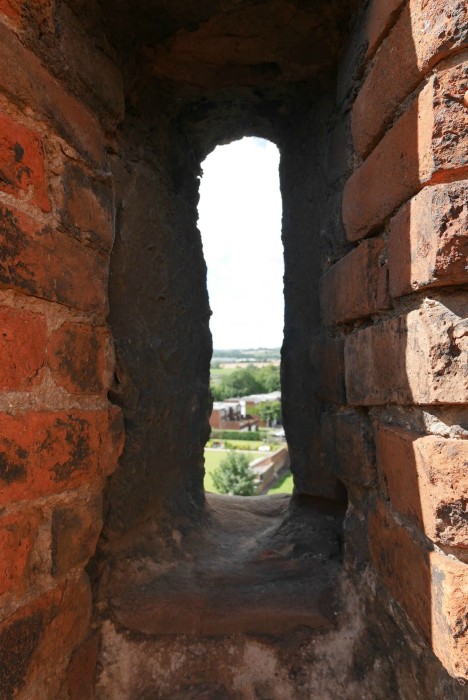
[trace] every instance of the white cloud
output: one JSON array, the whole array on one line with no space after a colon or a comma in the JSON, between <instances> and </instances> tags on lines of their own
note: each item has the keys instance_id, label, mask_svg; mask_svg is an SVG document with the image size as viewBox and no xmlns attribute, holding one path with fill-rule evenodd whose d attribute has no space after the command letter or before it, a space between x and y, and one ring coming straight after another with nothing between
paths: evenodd
<instances>
[{"instance_id":1,"label":"white cloud","mask_svg":"<svg viewBox=\"0 0 468 700\"><path fill-rule=\"evenodd\" d=\"M210 323L215 349L281 346L282 341L284 308L283 289L283 249L281 241L281 198L279 186L279 152L272 143L258 138L245 138L227 145L217 147L203 163L203 175L200 187L199 220L198 224L202 237L204 253L208 269L208 288L213 315Z\"/></svg>"}]
</instances>

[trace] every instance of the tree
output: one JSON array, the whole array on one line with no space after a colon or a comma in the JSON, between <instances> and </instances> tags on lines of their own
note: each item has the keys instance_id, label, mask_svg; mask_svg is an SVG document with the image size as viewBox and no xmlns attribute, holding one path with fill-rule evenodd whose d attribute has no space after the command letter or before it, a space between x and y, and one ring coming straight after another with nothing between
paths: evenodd
<instances>
[{"instance_id":1,"label":"tree","mask_svg":"<svg viewBox=\"0 0 468 700\"><path fill-rule=\"evenodd\" d=\"M232 452L227 453L226 458L222 460L219 466L213 471L212 476L213 482L219 493L232 495L249 496L254 495L255 491L254 474L250 468L248 459L245 454Z\"/></svg>"},{"instance_id":2,"label":"tree","mask_svg":"<svg viewBox=\"0 0 468 700\"><path fill-rule=\"evenodd\" d=\"M271 365L259 368L254 365L245 368L241 368L234 370L224 377L221 382L213 385L211 389L213 397L216 401L221 401L228 398L264 393L269 393L280 389L280 370L279 366Z\"/></svg>"},{"instance_id":3,"label":"tree","mask_svg":"<svg viewBox=\"0 0 468 700\"><path fill-rule=\"evenodd\" d=\"M281 416L281 403L278 401L273 401L271 402L265 402L260 404L258 413L259 417L269 425L273 422L280 420Z\"/></svg>"}]
</instances>

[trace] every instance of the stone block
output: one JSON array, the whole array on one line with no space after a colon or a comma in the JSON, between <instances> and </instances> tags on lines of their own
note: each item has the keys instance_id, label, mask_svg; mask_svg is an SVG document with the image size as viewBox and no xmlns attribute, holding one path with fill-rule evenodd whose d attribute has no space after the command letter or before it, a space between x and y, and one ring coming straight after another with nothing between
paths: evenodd
<instances>
[{"instance_id":1,"label":"stone block","mask_svg":"<svg viewBox=\"0 0 468 700\"><path fill-rule=\"evenodd\" d=\"M468 181L426 187L400 210L390 224L388 248L390 293L392 297L398 297L426 287L465 284L468 280Z\"/></svg>"},{"instance_id":2,"label":"stone block","mask_svg":"<svg viewBox=\"0 0 468 700\"><path fill-rule=\"evenodd\" d=\"M47 347L48 361L55 382L73 394L101 394L109 388L113 375L114 359L112 342L107 328L91 326L78 323L66 322L59 329L52 333Z\"/></svg>"},{"instance_id":3,"label":"stone block","mask_svg":"<svg viewBox=\"0 0 468 700\"><path fill-rule=\"evenodd\" d=\"M17 309L0 306L0 391L28 391L34 388L41 379L41 370L45 363L45 353L47 329L45 316L22 309Z\"/></svg>"},{"instance_id":4,"label":"stone block","mask_svg":"<svg viewBox=\"0 0 468 700\"><path fill-rule=\"evenodd\" d=\"M108 259L73 240L69 236L40 225L32 218L9 207L0 206L0 287L11 289L61 303L80 310L98 313L103 316L107 314L108 306L107 293Z\"/></svg>"},{"instance_id":5,"label":"stone block","mask_svg":"<svg viewBox=\"0 0 468 700\"><path fill-rule=\"evenodd\" d=\"M0 190L18 198L27 199L30 203L39 207L43 212L51 212L51 205L48 194L48 184L45 171L44 154L41 140L38 134L16 122L4 113L0 111Z\"/></svg>"},{"instance_id":6,"label":"stone block","mask_svg":"<svg viewBox=\"0 0 468 700\"><path fill-rule=\"evenodd\" d=\"M347 337L345 348L346 385L348 400L352 405L383 405L387 403L412 404L436 404L440 403L465 404L468 391L468 340L466 312L466 303L461 297L456 304L454 299L446 306L435 302L427 307L358 331Z\"/></svg>"},{"instance_id":7,"label":"stone block","mask_svg":"<svg viewBox=\"0 0 468 700\"><path fill-rule=\"evenodd\" d=\"M393 508L403 515L411 519L433 541L446 546L468 547L468 522L466 516L466 505L468 501L468 441L430 436L421 436L400 428L380 424L376 432L377 459L386 494L390 497Z\"/></svg>"},{"instance_id":8,"label":"stone block","mask_svg":"<svg viewBox=\"0 0 468 700\"><path fill-rule=\"evenodd\" d=\"M468 87L468 65L466 59L457 56L436 73L359 168L355 171L346 184L343 199L343 220L348 238L354 241L370 234L383 225L401 204L417 193L426 184L436 184L448 180L465 177L468 172L468 111L457 99L457 94L461 98Z\"/></svg>"},{"instance_id":9,"label":"stone block","mask_svg":"<svg viewBox=\"0 0 468 700\"><path fill-rule=\"evenodd\" d=\"M334 265L323 275L321 289L321 299L322 311L326 324L332 324L344 322L368 316L388 306L387 275L387 268L385 264L385 242L380 239L372 239L361 244Z\"/></svg>"},{"instance_id":10,"label":"stone block","mask_svg":"<svg viewBox=\"0 0 468 700\"><path fill-rule=\"evenodd\" d=\"M453 51L468 47L468 8L465 2L456 2L447 12L447 4L441 0L410 0L402 12L397 22L382 46L355 102L352 117L352 127L355 149L359 155L365 157L375 145L402 103L434 65Z\"/></svg>"}]
</instances>

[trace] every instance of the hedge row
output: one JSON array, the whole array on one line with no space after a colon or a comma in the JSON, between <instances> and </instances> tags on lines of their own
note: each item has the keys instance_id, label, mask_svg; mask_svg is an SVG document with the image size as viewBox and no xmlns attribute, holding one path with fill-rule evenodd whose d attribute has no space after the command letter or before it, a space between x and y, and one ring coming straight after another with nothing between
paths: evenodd
<instances>
[{"instance_id":1,"label":"hedge row","mask_svg":"<svg viewBox=\"0 0 468 700\"><path fill-rule=\"evenodd\" d=\"M212 430L210 438L211 440L220 439L224 439L228 440L230 439L237 440L254 441L258 441L262 439L257 431L250 431L242 432L244 431L224 430L218 430L214 429L216 430Z\"/></svg>"}]
</instances>

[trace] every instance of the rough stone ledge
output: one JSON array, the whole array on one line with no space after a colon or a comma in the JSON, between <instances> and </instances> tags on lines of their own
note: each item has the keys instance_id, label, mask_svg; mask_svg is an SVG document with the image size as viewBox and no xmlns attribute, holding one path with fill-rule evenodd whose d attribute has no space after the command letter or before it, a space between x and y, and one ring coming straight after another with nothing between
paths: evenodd
<instances>
[{"instance_id":1,"label":"rough stone ledge","mask_svg":"<svg viewBox=\"0 0 468 700\"><path fill-rule=\"evenodd\" d=\"M207 494L206 518L201 526L182 536L179 531L173 531L172 538L175 545L170 552L158 532L139 540L133 551L112 560L100 590L100 601L109 600L109 612L116 622L131 631L151 635L185 634L192 635L222 635L239 633L262 634L282 634L288 630L304 626L319 630L328 629L335 624L338 611L339 592L338 587L341 563L343 507L323 499L292 498L283 495L246 498Z\"/></svg>"}]
</instances>

